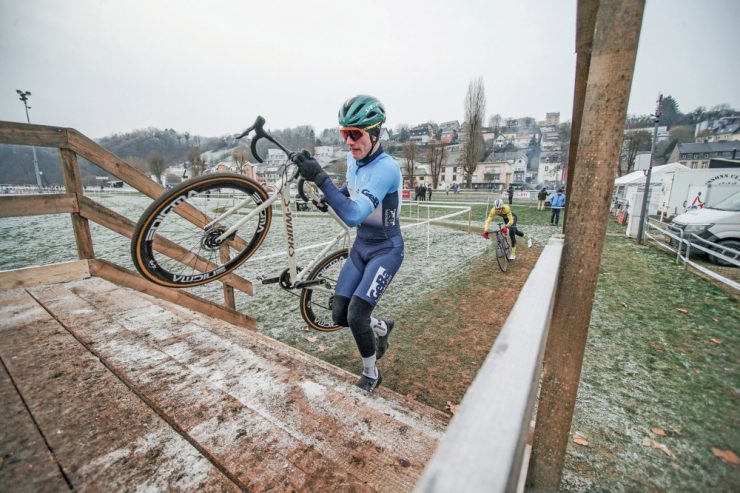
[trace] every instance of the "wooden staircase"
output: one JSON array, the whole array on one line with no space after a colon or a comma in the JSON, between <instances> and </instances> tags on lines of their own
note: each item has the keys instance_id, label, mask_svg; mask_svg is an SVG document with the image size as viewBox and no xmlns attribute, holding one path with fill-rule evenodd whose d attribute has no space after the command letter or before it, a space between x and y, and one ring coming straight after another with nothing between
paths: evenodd
<instances>
[{"instance_id":1,"label":"wooden staircase","mask_svg":"<svg viewBox=\"0 0 740 493\"><path fill-rule=\"evenodd\" d=\"M374 396L353 387L356 376L254 332L96 277L0 291L0 446L0 491L118 491L143 490L224 491L411 491L432 454L448 420L445 415L381 387Z\"/></svg>"}]
</instances>

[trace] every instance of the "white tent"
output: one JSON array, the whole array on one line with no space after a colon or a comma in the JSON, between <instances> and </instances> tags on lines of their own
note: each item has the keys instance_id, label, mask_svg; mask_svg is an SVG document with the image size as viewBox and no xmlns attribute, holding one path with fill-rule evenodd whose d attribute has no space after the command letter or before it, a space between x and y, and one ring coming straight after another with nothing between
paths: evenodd
<instances>
[{"instance_id":1,"label":"white tent","mask_svg":"<svg viewBox=\"0 0 740 493\"><path fill-rule=\"evenodd\" d=\"M615 191L617 187L635 184L636 185L643 185L646 178L647 170L637 170L620 177L615 180ZM679 169L688 169L687 167L677 162L652 167L651 180L651 184L661 183L662 179L662 175L667 172L675 171Z\"/></svg>"},{"instance_id":2,"label":"white tent","mask_svg":"<svg viewBox=\"0 0 740 493\"><path fill-rule=\"evenodd\" d=\"M647 170L638 170L616 179L613 194L611 213L616 215L619 211L623 211L627 212L631 215L638 213L641 206L642 194L646 179ZM658 206L662 197L663 182L663 178L666 173L673 173L679 170L687 170L687 167L677 162L652 167L650 187L651 193L647 211L649 215L653 215L657 213Z\"/></svg>"}]
</instances>

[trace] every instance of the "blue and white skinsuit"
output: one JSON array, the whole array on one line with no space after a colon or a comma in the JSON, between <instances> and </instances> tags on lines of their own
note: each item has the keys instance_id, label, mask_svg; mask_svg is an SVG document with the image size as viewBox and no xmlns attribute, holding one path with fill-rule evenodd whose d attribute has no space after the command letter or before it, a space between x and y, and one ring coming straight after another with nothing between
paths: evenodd
<instances>
[{"instance_id":1,"label":"blue and white skinsuit","mask_svg":"<svg viewBox=\"0 0 740 493\"><path fill-rule=\"evenodd\" d=\"M357 236L351 248L349 258L342 269L337 283L333 308L334 323L351 328L362 357L367 358L375 353L374 335L370 325L370 313L400 267L404 254L404 245L400 227L399 215L401 202L402 180L400 169L396 162L379 146L375 153L362 160L356 160L348 153L347 166L347 185L339 190L330 180L325 180L320 186L327 202L349 227L357 226Z\"/></svg>"}]
</instances>

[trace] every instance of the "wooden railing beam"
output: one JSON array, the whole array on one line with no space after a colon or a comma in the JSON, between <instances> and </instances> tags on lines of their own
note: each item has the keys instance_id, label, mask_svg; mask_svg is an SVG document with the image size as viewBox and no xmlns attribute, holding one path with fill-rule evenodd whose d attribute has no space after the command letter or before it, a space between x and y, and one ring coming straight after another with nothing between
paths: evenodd
<instances>
[{"instance_id":1,"label":"wooden railing beam","mask_svg":"<svg viewBox=\"0 0 740 493\"><path fill-rule=\"evenodd\" d=\"M19 196L0 196L0 217L18 217L40 215L66 213L77 213L79 210L76 194L67 193L65 194L39 194Z\"/></svg>"},{"instance_id":2,"label":"wooden railing beam","mask_svg":"<svg viewBox=\"0 0 740 493\"><path fill-rule=\"evenodd\" d=\"M69 146L66 128L31 124L27 124L15 122L0 121L0 144L21 145L60 148L68 148Z\"/></svg>"},{"instance_id":3,"label":"wooden railing beam","mask_svg":"<svg viewBox=\"0 0 740 493\"><path fill-rule=\"evenodd\" d=\"M81 197L79 201L79 209L82 216L130 239L135 228L135 223L124 216L115 212L86 197ZM174 258L181 258L186 261L202 272L216 268L216 265L201 257L195 256L191 252L168 240L155 237L154 246L155 250ZM235 274L231 274L219 280L225 284L233 287L247 294L252 295L253 287L249 281Z\"/></svg>"},{"instance_id":4,"label":"wooden railing beam","mask_svg":"<svg viewBox=\"0 0 740 493\"><path fill-rule=\"evenodd\" d=\"M112 263L99 259L89 260L89 267L91 275L103 278L116 284L122 285L189 308L209 316L215 317L233 324L252 330L256 330L256 324L254 320L243 314L196 296L183 290L168 288L151 283L129 270Z\"/></svg>"},{"instance_id":5,"label":"wooden railing beam","mask_svg":"<svg viewBox=\"0 0 740 493\"><path fill-rule=\"evenodd\" d=\"M72 151L68 149L60 149L60 159L66 191L74 194L81 198L83 189L80 177L76 154ZM95 258L93 243L88 221L77 212L71 212L71 219L77 247L79 259L90 259Z\"/></svg>"}]
</instances>

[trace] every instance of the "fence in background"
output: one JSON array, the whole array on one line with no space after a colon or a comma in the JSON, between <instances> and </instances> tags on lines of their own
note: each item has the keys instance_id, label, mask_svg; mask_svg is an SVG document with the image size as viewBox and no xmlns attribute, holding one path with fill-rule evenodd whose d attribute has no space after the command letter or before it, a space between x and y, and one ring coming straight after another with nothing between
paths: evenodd
<instances>
[{"instance_id":1,"label":"fence in background","mask_svg":"<svg viewBox=\"0 0 740 493\"><path fill-rule=\"evenodd\" d=\"M740 283L726 277L715 270L691 259L692 254L696 256L705 254L725 262L735 267L740 267L740 251L704 239L692 233L685 235L683 230L670 224L662 223L654 219L650 218L647 223L645 234L646 238L650 239L653 245L676 254L676 262L683 262L686 269L690 266L708 276L735 289L740 291Z\"/></svg>"}]
</instances>

